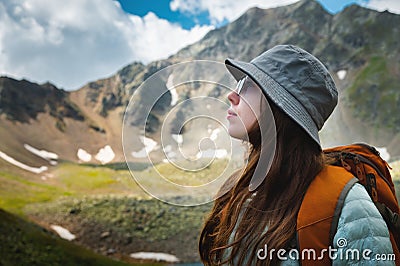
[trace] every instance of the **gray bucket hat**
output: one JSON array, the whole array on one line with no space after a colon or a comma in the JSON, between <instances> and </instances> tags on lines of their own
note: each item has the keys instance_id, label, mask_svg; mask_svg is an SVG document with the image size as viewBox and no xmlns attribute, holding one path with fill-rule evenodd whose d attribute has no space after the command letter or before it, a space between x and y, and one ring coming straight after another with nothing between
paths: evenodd
<instances>
[{"instance_id":1,"label":"gray bucket hat","mask_svg":"<svg viewBox=\"0 0 400 266\"><path fill-rule=\"evenodd\" d=\"M321 147L318 132L333 111L337 103L338 97L338 93L334 82L326 67L315 57L306 51L293 45L279 45L268 50L252 60L248 63L234 60L227 58L225 62L226 67L237 81L247 75L255 81L260 87L265 95L290 117L302 127Z\"/></svg>"}]
</instances>

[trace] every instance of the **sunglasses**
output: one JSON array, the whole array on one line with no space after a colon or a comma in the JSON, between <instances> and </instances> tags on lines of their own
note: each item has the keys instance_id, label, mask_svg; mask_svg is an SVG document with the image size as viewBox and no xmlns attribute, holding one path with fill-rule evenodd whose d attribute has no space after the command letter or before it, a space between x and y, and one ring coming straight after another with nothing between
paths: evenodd
<instances>
[{"instance_id":1,"label":"sunglasses","mask_svg":"<svg viewBox=\"0 0 400 266\"><path fill-rule=\"evenodd\" d=\"M246 87L245 85L248 80L249 80L248 76L245 76L245 77L239 80L236 86L235 92L237 92L235 93L239 95L243 95L245 94L247 90L248 85L248 83Z\"/></svg>"}]
</instances>

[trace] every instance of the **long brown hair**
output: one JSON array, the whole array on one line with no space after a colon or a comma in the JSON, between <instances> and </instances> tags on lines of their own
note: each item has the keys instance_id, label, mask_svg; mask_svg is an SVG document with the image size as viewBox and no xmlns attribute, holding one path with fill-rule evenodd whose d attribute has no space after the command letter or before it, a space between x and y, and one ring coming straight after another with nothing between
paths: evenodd
<instances>
[{"instance_id":1,"label":"long brown hair","mask_svg":"<svg viewBox=\"0 0 400 266\"><path fill-rule=\"evenodd\" d=\"M250 131L249 138L250 146L248 162L233 188L216 200L212 210L206 221L199 240L199 249L202 262L206 265L218 265L227 263L233 265L250 265L256 261L258 265L265 265L276 264L279 260L274 256L271 261L268 255L266 260L257 260L257 251L267 245L268 249L289 249L291 241L295 238L297 216L302 200L308 187L314 178L323 169L325 162L323 154L317 143L311 139L305 131L277 107L273 103L269 103L274 117L276 128L276 144L275 153L271 167L264 180L254 193L248 187L261 153L261 144L260 131L258 123L254 131Z\"/></svg>"}]
</instances>

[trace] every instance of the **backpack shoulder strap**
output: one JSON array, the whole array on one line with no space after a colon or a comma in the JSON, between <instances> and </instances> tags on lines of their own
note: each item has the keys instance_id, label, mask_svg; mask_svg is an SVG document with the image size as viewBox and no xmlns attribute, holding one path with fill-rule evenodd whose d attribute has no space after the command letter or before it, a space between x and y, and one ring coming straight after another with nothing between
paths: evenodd
<instances>
[{"instance_id":1,"label":"backpack shoulder strap","mask_svg":"<svg viewBox=\"0 0 400 266\"><path fill-rule=\"evenodd\" d=\"M359 181L356 177L352 177L346 184L342 190L340 194L335 208L334 215L332 221L330 232L329 236L330 244L334 242L333 241L335 234L337 230L338 224L346 197L351 188L355 185L354 184L358 183Z\"/></svg>"},{"instance_id":2,"label":"backpack shoulder strap","mask_svg":"<svg viewBox=\"0 0 400 266\"><path fill-rule=\"evenodd\" d=\"M297 218L297 232L299 252L300 255L304 253L307 256L299 256L302 258L302 265L327 265L331 264L329 257L327 253L321 258L318 257L323 254L322 250L327 249L331 245L341 211L344 200L348 192L357 181L354 176L342 167L334 166L326 166L315 178L309 187L303 199ZM309 252L312 248L313 252Z\"/></svg>"}]
</instances>

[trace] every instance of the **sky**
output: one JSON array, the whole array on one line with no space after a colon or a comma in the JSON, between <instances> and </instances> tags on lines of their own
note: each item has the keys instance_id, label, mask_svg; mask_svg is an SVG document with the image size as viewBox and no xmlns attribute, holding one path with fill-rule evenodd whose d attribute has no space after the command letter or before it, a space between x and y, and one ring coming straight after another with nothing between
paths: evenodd
<instances>
[{"instance_id":1,"label":"sky","mask_svg":"<svg viewBox=\"0 0 400 266\"><path fill-rule=\"evenodd\" d=\"M90 82L113 75L121 68L136 61L146 64L153 61L166 58L188 45L197 42L209 31L223 26L236 19L250 7L270 8L293 3L298 0L244 0L238 1L218 0L53 0L0 0L0 76L6 76L18 79L26 79L32 82L41 83L50 82L60 88L67 90L75 90ZM351 3L356 3L365 7L381 11L388 10L393 13L400 13L400 0L318 0L326 10L333 14L339 12Z\"/></svg>"}]
</instances>

